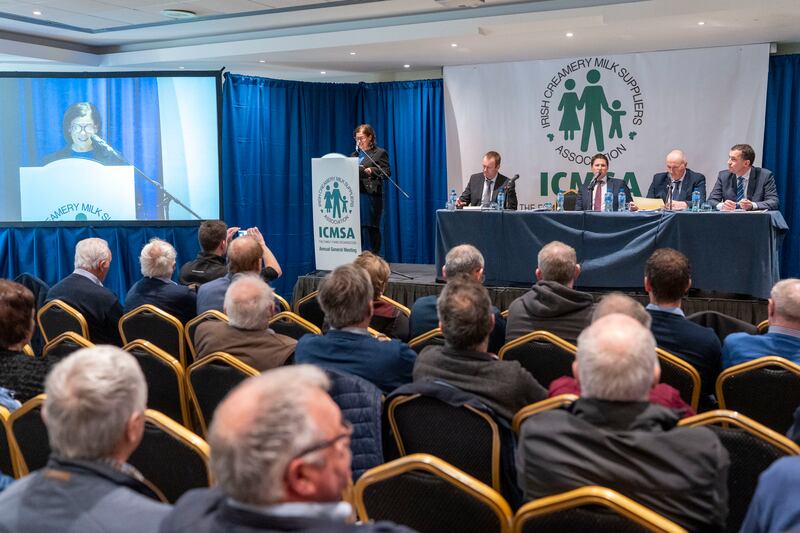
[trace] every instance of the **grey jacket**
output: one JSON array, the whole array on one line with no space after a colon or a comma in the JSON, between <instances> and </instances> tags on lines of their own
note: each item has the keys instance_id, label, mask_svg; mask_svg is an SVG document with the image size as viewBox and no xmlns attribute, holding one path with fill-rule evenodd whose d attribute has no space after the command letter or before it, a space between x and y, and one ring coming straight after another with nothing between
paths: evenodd
<instances>
[{"instance_id":1,"label":"grey jacket","mask_svg":"<svg viewBox=\"0 0 800 533\"><path fill-rule=\"evenodd\" d=\"M593 307L593 298L591 294L574 290L554 281L538 281L529 291L513 301L509 307L509 314L506 326L506 342L517 338L536 330L546 330L570 342L574 343L582 330L590 324Z\"/></svg>"}]
</instances>

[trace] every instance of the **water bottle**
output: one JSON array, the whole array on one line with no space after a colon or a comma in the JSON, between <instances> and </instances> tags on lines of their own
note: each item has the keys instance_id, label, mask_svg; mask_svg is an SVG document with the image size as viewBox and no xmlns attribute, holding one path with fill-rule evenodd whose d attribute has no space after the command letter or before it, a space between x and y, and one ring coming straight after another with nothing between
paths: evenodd
<instances>
[{"instance_id":1,"label":"water bottle","mask_svg":"<svg viewBox=\"0 0 800 533\"><path fill-rule=\"evenodd\" d=\"M603 211L605 212L609 212L613 211L613 195L611 191L607 191L605 195L604 202Z\"/></svg>"},{"instance_id":2,"label":"water bottle","mask_svg":"<svg viewBox=\"0 0 800 533\"><path fill-rule=\"evenodd\" d=\"M498 191L497 198L497 209L502 211L505 207L505 196L506 196L504 187L503 187Z\"/></svg>"},{"instance_id":3,"label":"water bottle","mask_svg":"<svg viewBox=\"0 0 800 533\"><path fill-rule=\"evenodd\" d=\"M559 190L557 194L556 210L559 211L564 211L564 195L563 191Z\"/></svg>"},{"instance_id":4,"label":"water bottle","mask_svg":"<svg viewBox=\"0 0 800 533\"><path fill-rule=\"evenodd\" d=\"M618 194L618 211L622 212L627 211L627 200L625 192L623 188L621 188Z\"/></svg>"},{"instance_id":5,"label":"water bottle","mask_svg":"<svg viewBox=\"0 0 800 533\"><path fill-rule=\"evenodd\" d=\"M449 198L447 204L447 209L450 210L456 210L457 196L455 188L452 188L450 192Z\"/></svg>"},{"instance_id":6,"label":"water bottle","mask_svg":"<svg viewBox=\"0 0 800 533\"><path fill-rule=\"evenodd\" d=\"M699 190L695 189L692 194L691 203L691 212L699 212L700 208L700 204L701 196Z\"/></svg>"}]
</instances>

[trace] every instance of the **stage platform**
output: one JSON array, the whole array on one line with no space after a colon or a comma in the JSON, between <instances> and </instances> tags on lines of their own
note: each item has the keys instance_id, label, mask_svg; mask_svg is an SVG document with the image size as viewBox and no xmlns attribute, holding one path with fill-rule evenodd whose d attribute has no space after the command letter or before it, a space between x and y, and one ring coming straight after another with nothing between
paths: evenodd
<instances>
[{"instance_id":1,"label":"stage platform","mask_svg":"<svg viewBox=\"0 0 800 533\"><path fill-rule=\"evenodd\" d=\"M390 277L385 295L409 307L419 297L439 293L445 284L437 281L435 266L431 264L415 264L393 263L389 265L393 273ZM683 309L687 315L701 311L716 311L755 324L767 319L767 300L716 294L691 290L688 297L684 298ZM502 310L506 310L512 301L526 292L529 288L511 287L486 287L495 306ZM295 301L315 290L327 271L315 271L299 277L292 293ZM648 301L648 296L643 290L619 290L646 305ZM586 288L582 290L592 293L596 300L612 290Z\"/></svg>"}]
</instances>

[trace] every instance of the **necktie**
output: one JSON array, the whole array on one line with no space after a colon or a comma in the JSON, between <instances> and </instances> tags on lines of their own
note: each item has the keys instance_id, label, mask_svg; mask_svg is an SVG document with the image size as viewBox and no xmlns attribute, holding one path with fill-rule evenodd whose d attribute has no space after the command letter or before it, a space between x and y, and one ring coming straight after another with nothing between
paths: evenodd
<instances>
[{"instance_id":1,"label":"necktie","mask_svg":"<svg viewBox=\"0 0 800 533\"><path fill-rule=\"evenodd\" d=\"M491 204L492 188L492 181L485 178L485 180L482 197L481 201L481 205L484 206Z\"/></svg>"},{"instance_id":2,"label":"necktie","mask_svg":"<svg viewBox=\"0 0 800 533\"><path fill-rule=\"evenodd\" d=\"M594 207L594 211L602 211L602 182L598 181L595 185Z\"/></svg>"},{"instance_id":3,"label":"necktie","mask_svg":"<svg viewBox=\"0 0 800 533\"><path fill-rule=\"evenodd\" d=\"M680 180L673 182L674 191L673 194L673 199L675 199L679 198L680 191L682 182L682 180Z\"/></svg>"},{"instance_id":4,"label":"necktie","mask_svg":"<svg viewBox=\"0 0 800 533\"><path fill-rule=\"evenodd\" d=\"M736 201L737 203L744 199L744 178L742 177L738 177L737 179L738 183L737 184Z\"/></svg>"}]
</instances>

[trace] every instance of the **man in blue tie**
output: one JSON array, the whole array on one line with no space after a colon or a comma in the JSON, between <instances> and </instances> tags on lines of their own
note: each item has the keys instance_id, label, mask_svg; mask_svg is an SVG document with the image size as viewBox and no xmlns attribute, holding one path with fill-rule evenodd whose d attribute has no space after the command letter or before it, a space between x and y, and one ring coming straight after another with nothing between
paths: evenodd
<instances>
[{"instance_id":1,"label":"man in blue tie","mask_svg":"<svg viewBox=\"0 0 800 533\"><path fill-rule=\"evenodd\" d=\"M755 209L778 210L779 202L774 176L770 170L753 166L755 158L755 153L752 147L746 144L736 144L730 149L728 163L728 170L720 171L713 190L709 198L709 203L712 208L722 211L731 211L736 209L751 210Z\"/></svg>"}]
</instances>

